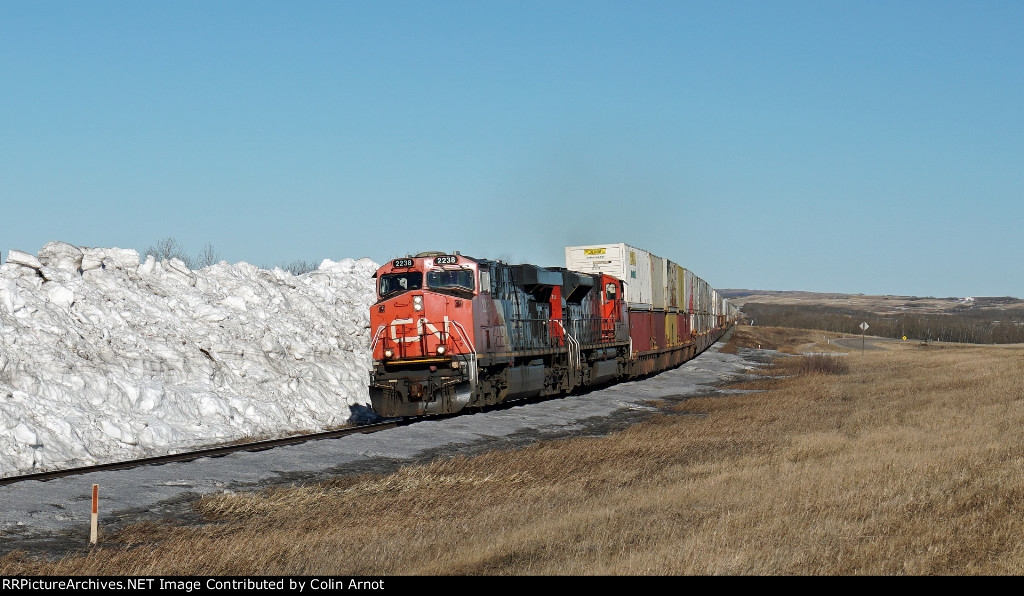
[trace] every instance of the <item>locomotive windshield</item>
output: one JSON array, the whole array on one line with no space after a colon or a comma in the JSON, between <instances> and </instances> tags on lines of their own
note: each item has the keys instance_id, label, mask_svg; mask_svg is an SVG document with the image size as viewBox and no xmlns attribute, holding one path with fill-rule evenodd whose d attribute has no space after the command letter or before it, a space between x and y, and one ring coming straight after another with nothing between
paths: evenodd
<instances>
[{"instance_id":1,"label":"locomotive windshield","mask_svg":"<svg viewBox=\"0 0 1024 596\"><path fill-rule=\"evenodd\" d=\"M417 271L410 271L412 272L385 274L380 277L379 286L379 296L382 298L410 290L421 289L423 284L423 277L421 272Z\"/></svg>"},{"instance_id":2,"label":"locomotive windshield","mask_svg":"<svg viewBox=\"0 0 1024 596\"><path fill-rule=\"evenodd\" d=\"M475 288L473 271L469 269L456 269L454 270L435 270L427 272L427 284L429 288L444 293L466 293L471 295Z\"/></svg>"}]
</instances>

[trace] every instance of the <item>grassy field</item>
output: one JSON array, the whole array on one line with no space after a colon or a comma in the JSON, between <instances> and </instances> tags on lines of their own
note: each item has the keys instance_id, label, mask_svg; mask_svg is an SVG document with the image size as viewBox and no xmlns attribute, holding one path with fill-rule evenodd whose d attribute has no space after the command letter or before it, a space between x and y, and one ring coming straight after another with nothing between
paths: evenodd
<instances>
[{"instance_id":1,"label":"grassy field","mask_svg":"<svg viewBox=\"0 0 1024 596\"><path fill-rule=\"evenodd\" d=\"M90 552L50 563L15 554L0 559L0 574L298 574L302 575L455 574L828 574L1022 574L1024 561L1024 346L951 346L920 348L916 343L843 356L785 358L769 378L757 378L737 387L761 391L689 399L647 422L603 438L575 438L404 468L392 475L339 478L328 483L260 493L211 495L195 505L210 523L197 527L147 523L108 537ZM758 327L738 329L732 345L775 347L799 353L823 334Z\"/></svg>"}]
</instances>

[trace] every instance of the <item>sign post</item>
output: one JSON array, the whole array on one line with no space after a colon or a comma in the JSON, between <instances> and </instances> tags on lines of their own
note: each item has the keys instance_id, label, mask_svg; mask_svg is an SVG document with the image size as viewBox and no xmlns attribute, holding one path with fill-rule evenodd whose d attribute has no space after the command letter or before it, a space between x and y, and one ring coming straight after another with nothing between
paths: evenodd
<instances>
[{"instance_id":1,"label":"sign post","mask_svg":"<svg viewBox=\"0 0 1024 596\"><path fill-rule=\"evenodd\" d=\"M869 326L866 322L862 322L860 326L862 330L862 355L864 354L865 346L865 333Z\"/></svg>"},{"instance_id":2,"label":"sign post","mask_svg":"<svg viewBox=\"0 0 1024 596\"><path fill-rule=\"evenodd\" d=\"M94 484L92 488L92 510L91 521L90 544L97 544L98 534L98 484Z\"/></svg>"}]
</instances>

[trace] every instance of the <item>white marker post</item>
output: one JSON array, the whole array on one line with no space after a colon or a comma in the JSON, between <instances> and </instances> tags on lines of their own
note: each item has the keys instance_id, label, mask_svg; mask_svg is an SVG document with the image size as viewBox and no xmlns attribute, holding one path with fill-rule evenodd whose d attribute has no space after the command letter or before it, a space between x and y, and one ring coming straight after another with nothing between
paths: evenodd
<instances>
[{"instance_id":1,"label":"white marker post","mask_svg":"<svg viewBox=\"0 0 1024 596\"><path fill-rule=\"evenodd\" d=\"M92 506L91 523L90 544L97 544L98 534L98 484L94 484L92 491Z\"/></svg>"},{"instance_id":2,"label":"white marker post","mask_svg":"<svg viewBox=\"0 0 1024 596\"><path fill-rule=\"evenodd\" d=\"M859 326L862 330L862 355L864 354L865 346L865 333L869 326L866 322L861 322L863 323Z\"/></svg>"}]
</instances>

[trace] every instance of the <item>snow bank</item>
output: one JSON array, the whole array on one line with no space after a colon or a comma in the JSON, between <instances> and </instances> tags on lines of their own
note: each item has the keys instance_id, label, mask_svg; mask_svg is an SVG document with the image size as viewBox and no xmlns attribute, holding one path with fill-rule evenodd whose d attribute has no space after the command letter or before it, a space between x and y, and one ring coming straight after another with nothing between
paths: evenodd
<instances>
[{"instance_id":1,"label":"snow bank","mask_svg":"<svg viewBox=\"0 0 1024 596\"><path fill-rule=\"evenodd\" d=\"M35 255L13 250L0 270L0 476L135 458L236 439L317 430L348 422L356 406L366 406L369 357L368 310L374 299L372 274L379 266L369 259L324 260L318 270L297 277L279 269L267 271L246 263L221 263L194 272L177 259L157 261L150 256L141 265L136 250L80 247L52 241Z\"/></svg>"}]
</instances>

